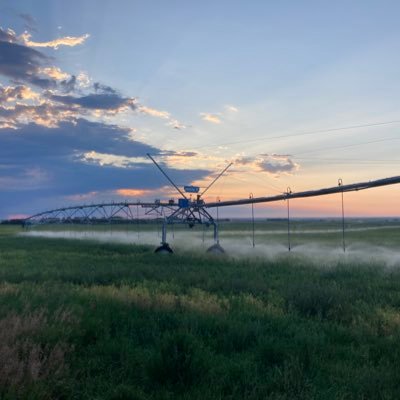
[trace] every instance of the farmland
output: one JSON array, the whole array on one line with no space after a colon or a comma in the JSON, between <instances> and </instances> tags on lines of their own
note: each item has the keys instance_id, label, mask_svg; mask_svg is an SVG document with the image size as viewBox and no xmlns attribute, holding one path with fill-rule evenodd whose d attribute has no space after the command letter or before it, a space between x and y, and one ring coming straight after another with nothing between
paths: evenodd
<instances>
[{"instance_id":1,"label":"farmland","mask_svg":"<svg viewBox=\"0 0 400 400\"><path fill-rule=\"evenodd\" d=\"M105 227L68 227L74 234L70 240L29 235L15 227L0 227L0 397L6 399L22 398L41 399L305 399L398 399L400 351L400 230L398 221L349 221L346 236L346 254L341 251L342 240L339 221L295 221L292 228L292 252L286 252L285 221L256 222L256 248L251 247L251 227L248 222L223 224L221 228L221 244L230 251L226 257L216 257L204 255L201 231L190 233L196 246L179 246L179 239L188 234L177 227L171 242L177 251L172 257L153 254L154 246L144 243L149 234L157 244L157 229L142 227L135 245L133 238L138 235L134 227L111 227L114 239L98 241L93 233L106 232ZM65 234L65 227L39 227L35 232L59 234ZM205 247L211 239L207 232ZM118 238L123 236L127 238L123 244Z\"/></svg>"}]
</instances>

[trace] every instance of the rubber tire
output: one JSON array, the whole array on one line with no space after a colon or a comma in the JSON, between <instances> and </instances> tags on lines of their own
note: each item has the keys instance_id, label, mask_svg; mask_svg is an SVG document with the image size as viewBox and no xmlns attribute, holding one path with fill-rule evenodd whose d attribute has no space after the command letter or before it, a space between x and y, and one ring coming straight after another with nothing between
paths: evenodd
<instances>
[{"instance_id":1,"label":"rubber tire","mask_svg":"<svg viewBox=\"0 0 400 400\"><path fill-rule=\"evenodd\" d=\"M173 254L173 250L171 248L168 243L165 243L160 246L156 248L154 252L158 254Z\"/></svg>"},{"instance_id":2,"label":"rubber tire","mask_svg":"<svg viewBox=\"0 0 400 400\"><path fill-rule=\"evenodd\" d=\"M216 255L225 254L225 252L223 248L218 244L214 244L207 249L207 253L215 254Z\"/></svg>"}]
</instances>

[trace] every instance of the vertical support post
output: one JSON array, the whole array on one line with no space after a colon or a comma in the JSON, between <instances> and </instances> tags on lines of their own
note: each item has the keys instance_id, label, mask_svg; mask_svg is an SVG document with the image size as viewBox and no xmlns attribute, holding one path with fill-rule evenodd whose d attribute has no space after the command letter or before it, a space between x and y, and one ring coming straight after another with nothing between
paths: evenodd
<instances>
[{"instance_id":1,"label":"vertical support post","mask_svg":"<svg viewBox=\"0 0 400 400\"><path fill-rule=\"evenodd\" d=\"M252 215L252 241L253 249L255 246L255 230L254 213L254 204L252 201L251 205ZM249 198L252 199L253 199L253 193L250 193Z\"/></svg>"},{"instance_id":2,"label":"vertical support post","mask_svg":"<svg viewBox=\"0 0 400 400\"><path fill-rule=\"evenodd\" d=\"M205 225L203 224L202 239L203 246L204 246L205 238Z\"/></svg>"},{"instance_id":3,"label":"vertical support post","mask_svg":"<svg viewBox=\"0 0 400 400\"><path fill-rule=\"evenodd\" d=\"M137 216L137 235L138 241L140 237L139 224L139 201L137 201L137 211L136 209L137 213L136 212Z\"/></svg>"},{"instance_id":4,"label":"vertical support post","mask_svg":"<svg viewBox=\"0 0 400 400\"><path fill-rule=\"evenodd\" d=\"M217 206L217 223L219 223L219 206ZM218 203L220 202L220 198L218 196L217 199L216 199Z\"/></svg>"},{"instance_id":5,"label":"vertical support post","mask_svg":"<svg viewBox=\"0 0 400 400\"><path fill-rule=\"evenodd\" d=\"M126 212L127 216L127 222L126 231L127 239L129 239L130 227L132 221L131 220L130 216L128 212ZM129 206L126 206L129 212Z\"/></svg>"},{"instance_id":6,"label":"vertical support post","mask_svg":"<svg viewBox=\"0 0 400 400\"><path fill-rule=\"evenodd\" d=\"M342 189L341 194L341 198L342 216L342 242L343 250L344 254L346 252L345 233L345 222L344 203L344 193ZM338 186L342 186L343 184L343 182L341 178L339 178L338 181Z\"/></svg>"},{"instance_id":7,"label":"vertical support post","mask_svg":"<svg viewBox=\"0 0 400 400\"><path fill-rule=\"evenodd\" d=\"M290 219L290 199L289 197L292 192L289 186L287 189L287 227L288 245L288 250L290 253L291 249L291 244Z\"/></svg>"},{"instance_id":8,"label":"vertical support post","mask_svg":"<svg viewBox=\"0 0 400 400\"><path fill-rule=\"evenodd\" d=\"M113 231L112 218L112 213L109 217L109 221L110 235L111 236L113 235Z\"/></svg>"},{"instance_id":9,"label":"vertical support post","mask_svg":"<svg viewBox=\"0 0 400 400\"><path fill-rule=\"evenodd\" d=\"M166 218L164 218L162 226L162 239L161 243L162 245L166 245L167 243L167 223Z\"/></svg>"},{"instance_id":10,"label":"vertical support post","mask_svg":"<svg viewBox=\"0 0 400 400\"><path fill-rule=\"evenodd\" d=\"M219 244L219 208L217 205L217 223L214 223L214 242L218 244ZM220 198L218 197L217 196L217 200L218 204L220 202Z\"/></svg>"},{"instance_id":11,"label":"vertical support post","mask_svg":"<svg viewBox=\"0 0 400 400\"><path fill-rule=\"evenodd\" d=\"M214 228L214 242L217 244L219 244L219 235L218 224L214 222L213 226Z\"/></svg>"},{"instance_id":12,"label":"vertical support post","mask_svg":"<svg viewBox=\"0 0 400 400\"><path fill-rule=\"evenodd\" d=\"M166 254L172 254L173 252L168 243L167 242L167 228L168 220L166 216L164 216L164 218L162 222L161 232L162 232L161 246L155 249L155 253Z\"/></svg>"}]
</instances>

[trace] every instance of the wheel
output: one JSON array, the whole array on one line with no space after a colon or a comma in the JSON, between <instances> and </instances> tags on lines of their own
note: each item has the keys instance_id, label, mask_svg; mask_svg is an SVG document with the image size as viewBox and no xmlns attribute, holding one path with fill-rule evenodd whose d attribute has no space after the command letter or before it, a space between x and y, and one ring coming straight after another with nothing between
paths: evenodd
<instances>
[{"instance_id":1,"label":"wheel","mask_svg":"<svg viewBox=\"0 0 400 400\"><path fill-rule=\"evenodd\" d=\"M168 243L163 243L163 244L155 249L155 253L160 254L172 254L173 252L173 251L169 245Z\"/></svg>"},{"instance_id":2,"label":"wheel","mask_svg":"<svg viewBox=\"0 0 400 400\"><path fill-rule=\"evenodd\" d=\"M223 248L222 248L218 243L213 245L207 249L207 253L216 254L225 254L225 252Z\"/></svg>"}]
</instances>

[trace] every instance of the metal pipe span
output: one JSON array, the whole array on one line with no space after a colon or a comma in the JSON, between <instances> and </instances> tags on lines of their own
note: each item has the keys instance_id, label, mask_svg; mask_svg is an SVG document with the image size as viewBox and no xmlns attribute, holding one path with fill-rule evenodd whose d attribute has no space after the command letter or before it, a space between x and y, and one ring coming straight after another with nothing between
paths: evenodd
<instances>
[{"instance_id":1,"label":"metal pipe span","mask_svg":"<svg viewBox=\"0 0 400 400\"><path fill-rule=\"evenodd\" d=\"M142 208L151 207L156 207L161 206L166 207L177 208L179 204L175 203L172 204L168 202L142 202L138 201L136 202L116 202L102 203L82 205L63 207L46 211L29 216L26 220L35 218L51 213L59 212L78 209L86 209L103 207L122 206L141 206Z\"/></svg>"},{"instance_id":2,"label":"metal pipe span","mask_svg":"<svg viewBox=\"0 0 400 400\"><path fill-rule=\"evenodd\" d=\"M263 203L279 201L289 199L313 197L327 195L336 193L357 191L372 188L396 184L400 183L400 176L396 176L394 177L387 178L371 181L351 184L331 187L322 189L306 191L294 193L284 193L280 195L266 197L248 198L249 199L231 200L218 202L206 203L204 207L210 208L232 206L259 203Z\"/></svg>"},{"instance_id":3,"label":"metal pipe span","mask_svg":"<svg viewBox=\"0 0 400 400\"><path fill-rule=\"evenodd\" d=\"M189 206L197 208L210 208L231 206L280 201L290 199L313 197L338 193L356 191L372 188L396 184L400 183L400 175L394 177L386 178L372 181L336 186L328 188L293 193L293 192L284 193L275 196L251 198L218 202L205 203L199 204L194 202ZM123 207L138 206L146 208L151 208L166 207L174 210L180 207L178 203L162 202L143 202L138 201L134 202L116 202L93 204L81 205L65 207L45 211L31 216L25 219L28 221L39 217L43 217L52 213L75 210L86 209L95 209L103 207Z\"/></svg>"}]
</instances>

